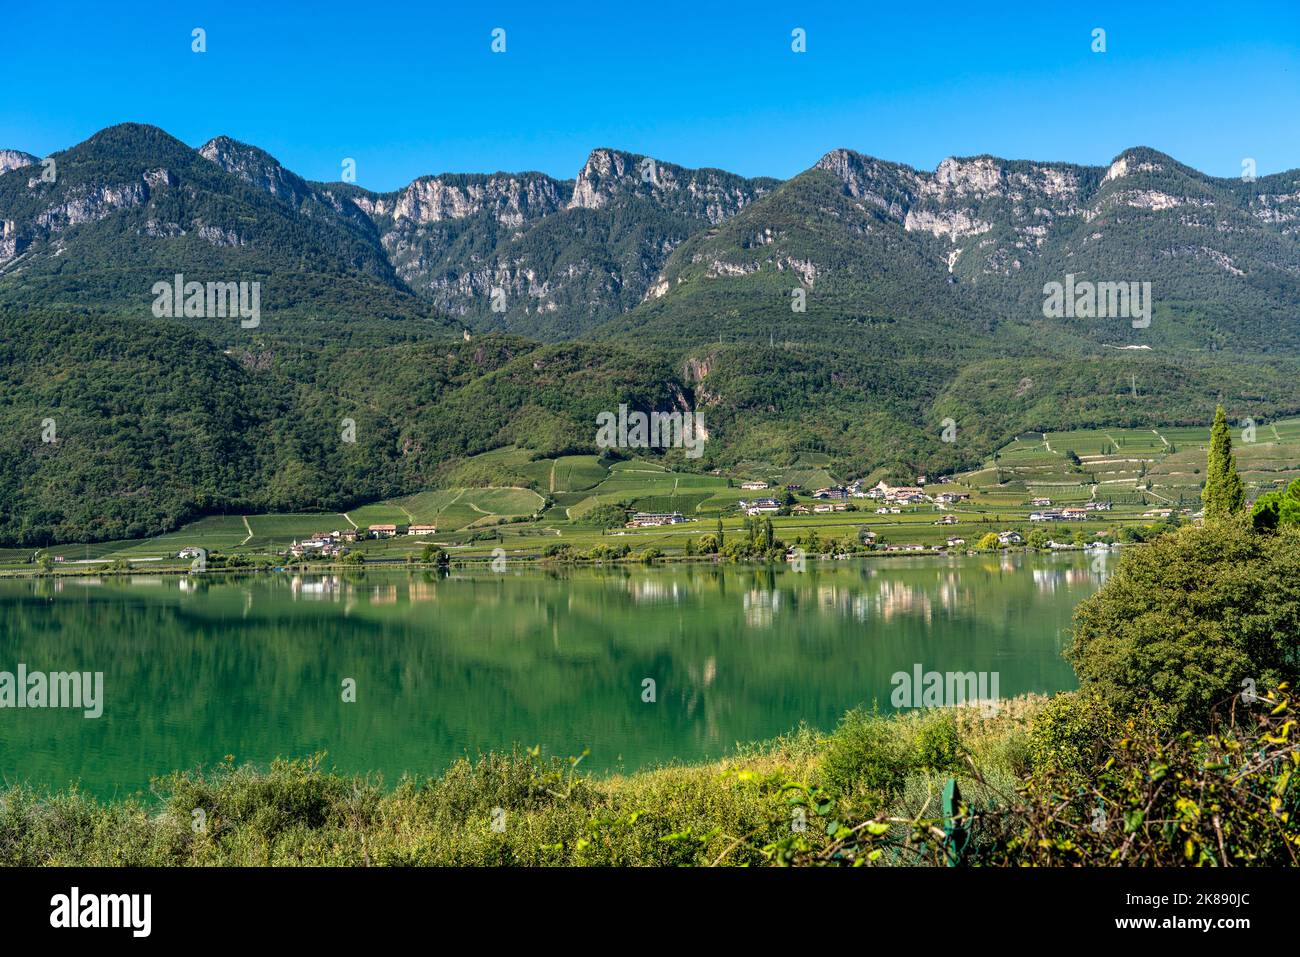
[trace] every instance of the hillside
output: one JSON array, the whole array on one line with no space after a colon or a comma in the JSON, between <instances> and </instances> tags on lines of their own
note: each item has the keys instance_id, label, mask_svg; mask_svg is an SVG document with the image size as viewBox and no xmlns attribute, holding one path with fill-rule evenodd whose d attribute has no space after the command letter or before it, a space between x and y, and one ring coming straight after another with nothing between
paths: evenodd
<instances>
[{"instance_id":1,"label":"hillside","mask_svg":"<svg viewBox=\"0 0 1300 957\"><path fill-rule=\"evenodd\" d=\"M0 306L89 307L123 316L151 320L154 284L182 273L187 281L260 282L260 331L284 337L311 336L318 320L330 320L346 335L349 320L427 320L446 330L454 327L402 284L379 246L371 222L348 203L307 188L294 176L285 179L299 188L274 193L259 189L159 129L127 123L104 131L72 149L54 154L57 175L52 183L41 178L38 170L14 170L0 177ZM235 339L239 323L213 317L195 323L210 335Z\"/></svg>"},{"instance_id":2,"label":"hillside","mask_svg":"<svg viewBox=\"0 0 1300 957\"><path fill-rule=\"evenodd\" d=\"M1107 167L978 158L945 160L931 173L837 149L786 183L682 167L602 147L570 181L535 173L428 175L391 194L305 180L256 147L222 136L194 149L154 127L123 123L53 156L58 175L49 182L36 156L0 151L0 544L133 538L159 534L207 513L343 509L454 486L525 484L508 468L466 476L466 460L508 446L538 457L593 453L596 414L617 408L697 410L709 431L703 458L685 462L679 449L661 456L674 467L697 471L747 465L789 469L812 458L838 476L974 470L1017 434L1109 427L1203 426L1221 400L1232 418L1268 421L1300 411L1300 347L1293 315L1300 300L1300 172L1245 182L1208 177L1148 148L1128 150ZM1045 283L1150 282L1151 319L1044 317ZM259 283L262 316L251 328L232 315L155 315L154 284L188 281ZM56 421L58 440L42 441L44 420ZM345 418L355 424L355 442L341 439Z\"/></svg>"},{"instance_id":3,"label":"hillside","mask_svg":"<svg viewBox=\"0 0 1300 957\"><path fill-rule=\"evenodd\" d=\"M1261 340L1294 355L1300 342L1292 317L1300 295L1300 247L1293 226L1300 214L1295 171L1248 182L1207 177L1151 149L1127 150L1107 168L1007 161L989 157L946 160L931 174L839 149L722 225L700 232L671 256L644 304L600 330L612 336L668 332L691 339L726 335L784 339L814 334L857 338L864 326L881 331L894 347L952 345L975 351L1068 354L1082 348L1144 346L1165 352L1258 351ZM1044 318L1044 284L1064 281L1068 273L1080 282L1150 282L1154 312L1146 329L1122 318ZM790 308L795 286L806 291L806 315Z\"/></svg>"}]
</instances>

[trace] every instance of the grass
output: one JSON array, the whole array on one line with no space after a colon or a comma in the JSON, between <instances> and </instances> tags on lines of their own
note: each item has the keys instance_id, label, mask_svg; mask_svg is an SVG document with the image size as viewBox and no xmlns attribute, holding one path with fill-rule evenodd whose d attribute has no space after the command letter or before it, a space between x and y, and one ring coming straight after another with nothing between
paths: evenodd
<instances>
[{"instance_id":1,"label":"grass","mask_svg":"<svg viewBox=\"0 0 1300 957\"><path fill-rule=\"evenodd\" d=\"M970 708L951 713L910 713L888 718L853 712L831 736L805 728L773 741L740 747L731 759L699 765L674 765L604 779L583 775L580 758L547 757L525 750L459 760L435 778L407 777L389 789L380 779L348 777L329 772L322 757L274 762L268 769L226 764L162 778L153 785L154 797L102 803L74 790L50 795L15 786L0 796L0 863L19 866L494 865L668 866L766 864L773 859L763 848L791 834L793 793L810 786L829 796L842 819L933 801L945 777L955 774L973 794L979 790L934 742L956 739L988 779L1010 781L1024 771L1029 721L1044 699L1016 699L991 719ZM862 770L888 764L887 788ZM823 824L815 817L807 827L812 838Z\"/></svg>"},{"instance_id":2,"label":"grass","mask_svg":"<svg viewBox=\"0 0 1300 957\"><path fill-rule=\"evenodd\" d=\"M356 527L364 529L373 524L409 524L412 520L410 514L398 504L394 503L381 502L362 506L348 512L347 516Z\"/></svg>"},{"instance_id":3,"label":"grass","mask_svg":"<svg viewBox=\"0 0 1300 957\"><path fill-rule=\"evenodd\" d=\"M1097 429L1022 435L1007 444L982 468L957 476L978 504L1008 503L1042 495L1067 505L1096 497L1133 505L1186 505L1198 507L1209 431L1208 427L1176 427L1152 429ZM1234 455L1250 496L1283 486L1300 475L1300 417L1256 425L1254 442L1245 442L1240 429L1234 426ZM1075 469L1065 453L1073 451L1082 463Z\"/></svg>"},{"instance_id":4,"label":"grass","mask_svg":"<svg viewBox=\"0 0 1300 957\"><path fill-rule=\"evenodd\" d=\"M308 537L320 531L344 530L352 527L341 513L277 513L247 516L246 520L256 541L271 543L283 543Z\"/></svg>"}]
</instances>

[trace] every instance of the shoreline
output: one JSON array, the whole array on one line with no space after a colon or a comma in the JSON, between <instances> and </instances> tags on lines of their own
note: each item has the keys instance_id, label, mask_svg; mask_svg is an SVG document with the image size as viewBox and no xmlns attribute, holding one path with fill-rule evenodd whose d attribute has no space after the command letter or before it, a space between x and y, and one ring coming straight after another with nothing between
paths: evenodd
<instances>
[{"instance_id":1,"label":"shoreline","mask_svg":"<svg viewBox=\"0 0 1300 957\"><path fill-rule=\"evenodd\" d=\"M367 568L389 570L399 569L422 570L490 568L494 559L489 554L481 559L453 560L446 563L414 561L406 559L376 559L363 562L320 562L277 565L262 563L258 566L209 567L201 573L183 564L156 565L151 561L124 568L98 567L113 565L123 559L87 562L72 568L0 568L0 579L76 578L91 575L98 577L126 577L150 574L184 577L198 577L218 574L268 574L363 571ZM782 568L791 565L789 561L732 560L718 556L658 556L649 560L631 555L615 559L556 559L537 556L508 557L509 565L525 565L531 568L644 567L679 565ZM970 558L1010 555L1051 555L1063 553L1102 554L1100 550L1077 544L1051 549L1040 549L1024 546L993 551L932 549L864 552L831 556L806 557L809 563L828 564L857 560L881 560L944 557ZM1113 543L1103 553L1117 552L1141 543Z\"/></svg>"}]
</instances>

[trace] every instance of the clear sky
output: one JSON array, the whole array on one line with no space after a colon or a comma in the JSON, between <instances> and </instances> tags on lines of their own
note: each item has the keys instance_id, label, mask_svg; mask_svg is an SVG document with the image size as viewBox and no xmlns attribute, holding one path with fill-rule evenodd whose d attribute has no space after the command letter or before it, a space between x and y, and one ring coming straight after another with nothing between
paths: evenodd
<instances>
[{"instance_id":1,"label":"clear sky","mask_svg":"<svg viewBox=\"0 0 1300 957\"><path fill-rule=\"evenodd\" d=\"M856 2L842 4L641 0L576 3L215 2L114 3L110 0L9 3L0 20L4 91L0 96L0 145L43 155L79 142L105 126L128 120L156 124L195 147L219 133L260 146L309 179L338 180L344 157L356 159L357 184L386 191L427 173L532 169L569 179L596 145L621 148L689 166L718 166L748 175L791 176L838 146L930 169L946 156L980 154L1101 164L1129 146L1148 145L1213 175L1237 176L1244 156L1255 158L1260 175L1300 166L1300 0L1288 3L1034 2L1030 3ZM807 53L791 52L791 30L806 30ZM206 29L207 53L191 52L194 27ZM1106 30L1106 53L1092 53L1092 30ZM506 53L493 54L491 32L505 29Z\"/></svg>"}]
</instances>

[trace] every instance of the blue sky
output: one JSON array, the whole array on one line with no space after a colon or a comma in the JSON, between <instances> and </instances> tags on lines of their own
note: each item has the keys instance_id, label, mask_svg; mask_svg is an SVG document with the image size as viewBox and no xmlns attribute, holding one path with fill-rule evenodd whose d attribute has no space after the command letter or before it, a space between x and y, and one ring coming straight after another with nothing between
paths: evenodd
<instances>
[{"instance_id":1,"label":"blue sky","mask_svg":"<svg viewBox=\"0 0 1300 957\"><path fill-rule=\"evenodd\" d=\"M356 159L358 185L390 190L426 173L533 169L572 178L593 146L612 146L691 166L716 166L749 175L791 176L838 146L930 169L946 156L980 154L1101 164L1129 146L1148 144L1213 175L1239 176L1243 157L1255 158L1261 175L1300 166L1300 4L1096 3L954 4L948 14L943 3L680 3L655 0L573 4L183 3L60 2L10 5L0 43L7 81L0 102L0 145L45 155L120 121L152 122L195 147L219 133L261 146L308 179L338 180L343 157ZM807 30L807 53L791 52L791 29ZM191 52L192 28L207 30L207 53ZM506 29L506 53L491 53L491 30ZM1106 29L1106 53L1091 52L1091 32Z\"/></svg>"}]
</instances>

